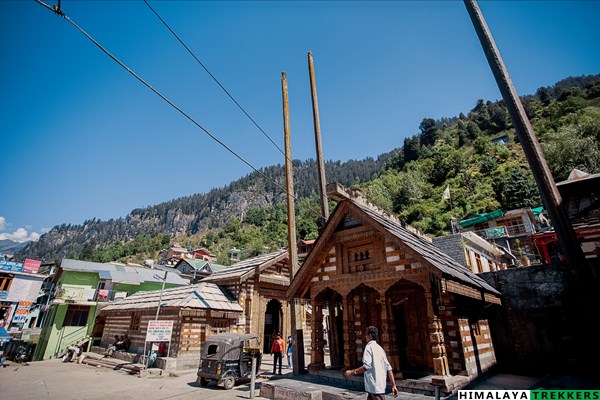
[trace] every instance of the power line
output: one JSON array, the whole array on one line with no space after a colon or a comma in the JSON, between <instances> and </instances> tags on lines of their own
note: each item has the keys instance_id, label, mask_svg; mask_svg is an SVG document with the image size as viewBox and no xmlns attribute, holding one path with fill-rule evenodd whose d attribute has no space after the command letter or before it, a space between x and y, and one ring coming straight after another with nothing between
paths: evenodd
<instances>
[{"instance_id":1,"label":"power line","mask_svg":"<svg viewBox=\"0 0 600 400\"><path fill-rule=\"evenodd\" d=\"M298 169L293 166L292 160L287 158L284 152L262 128L249 114L211 72L177 34L149 3L147 0L143 0L148 7L161 22L171 33L188 52L205 71L247 117L262 133L282 154L287 161L292 163L292 169ZM298 198L295 193L295 198Z\"/></svg>"},{"instance_id":2,"label":"power line","mask_svg":"<svg viewBox=\"0 0 600 400\"><path fill-rule=\"evenodd\" d=\"M51 10L66 20L97 46L101 50L112 59L144 85L152 91L195 125L206 133L211 138L236 157L264 178L272 183L288 195L286 190L279 186L279 184L260 171L220 140L212 134L205 128L197 122L189 115L177 106L161 93L133 71L113 55L98 42L72 20L61 10L60 5L56 6L50 6L44 3L40 0L36 0L36 2Z\"/></svg>"},{"instance_id":3,"label":"power line","mask_svg":"<svg viewBox=\"0 0 600 400\"><path fill-rule=\"evenodd\" d=\"M263 134L285 157L285 153L246 111L239 103L199 59L192 51L174 31L158 13L152 7L147 0L144 0L144 2L150 9L155 15L180 43L190 54L202 67L208 74L238 107L252 122Z\"/></svg>"}]
</instances>

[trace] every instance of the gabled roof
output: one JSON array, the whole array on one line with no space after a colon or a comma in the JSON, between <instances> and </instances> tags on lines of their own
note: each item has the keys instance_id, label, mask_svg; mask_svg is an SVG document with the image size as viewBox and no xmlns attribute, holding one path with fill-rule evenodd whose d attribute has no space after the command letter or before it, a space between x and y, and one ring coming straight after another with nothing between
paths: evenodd
<instances>
[{"instance_id":1,"label":"gabled roof","mask_svg":"<svg viewBox=\"0 0 600 400\"><path fill-rule=\"evenodd\" d=\"M135 309L156 308L160 299L162 307L178 307L183 308L206 309L219 311L238 312L244 311L239 304L228 296L225 291L215 284L211 283L200 283L193 285L162 290L162 299L161 297L160 290L141 292L136 293L122 300L110 302L102 311L107 310Z\"/></svg>"},{"instance_id":2,"label":"gabled roof","mask_svg":"<svg viewBox=\"0 0 600 400\"><path fill-rule=\"evenodd\" d=\"M164 276L161 271L157 274L160 270L113 263L100 263L76 260L66 258L62 260L60 267L63 271L74 271L98 273L100 279L109 280L120 283L138 285L142 283L162 283L162 279L155 278L154 275ZM189 282L174 273L168 273L166 283L176 285L187 285Z\"/></svg>"},{"instance_id":3,"label":"gabled roof","mask_svg":"<svg viewBox=\"0 0 600 400\"><path fill-rule=\"evenodd\" d=\"M457 262L437 248L433 243L410 231L398 220L386 212L356 197L351 197L339 184L329 184L328 189L328 197L331 186L336 191L332 196L339 202L318 239L313 250L293 280L288 291L288 297L294 297L301 289L301 285L306 285L318 266L315 260L328 242L328 236L332 234L333 227L338 224L344 213L350 209L365 215L373 222L372 227L387 234L403 243L425 259L445 277L473 288L497 295L501 294L481 278ZM313 270L308 270L305 266L310 266Z\"/></svg>"},{"instance_id":4,"label":"gabled roof","mask_svg":"<svg viewBox=\"0 0 600 400\"><path fill-rule=\"evenodd\" d=\"M288 253L287 249L283 249L276 252L258 256L247 259L234 264L233 265L202 279L202 282L212 282L235 281L240 282L248 278L257 272L261 272L268 267L288 258ZM286 285L290 281L286 279L287 280Z\"/></svg>"},{"instance_id":5,"label":"gabled roof","mask_svg":"<svg viewBox=\"0 0 600 400\"><path fill-rule=\"evenodd\" d=\"M177 268L180 264L185 263L186 263L192 268L196 270L199 270L203 268L208 262L204 260L188 259L184 258L177 262L174 267Z\"/></svg>"}]
</instances>

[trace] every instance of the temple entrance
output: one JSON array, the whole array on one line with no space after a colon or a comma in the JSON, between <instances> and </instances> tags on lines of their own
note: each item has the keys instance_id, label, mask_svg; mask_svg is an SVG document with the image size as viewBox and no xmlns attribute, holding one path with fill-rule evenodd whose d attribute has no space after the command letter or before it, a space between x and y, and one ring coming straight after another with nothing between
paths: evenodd
<instances>
[{"instance_id":1,"label":"temple entrance","mask_svg":"<svg viewBox=\"0 0 600 400\"><path fill-rule=\"evenodd\" d=\"M323 361L326 368L337 369L342 369L344 362L344 324L342 296L337 292L328 288L317 296L319 303L322 304L322 327Z\"/></svg>"},{"instance_id":2,"label":"temple entrance","mask_svg":"<svg viewBox=\"0 0 600 400\"><path fill-rule=\"evenodd\" d=\"M276 333L282 334L281 330L282 312L282 305L278 300L272 299L267 304L265 315L265 321L263 330L264 334L263 351L265 353L270 353L273 340L273 335Z\"/></svg>"},{"instance_id":3,"label":"temple entrance","mask_svg":"<svg viewBox=\"0 0 600 400\"><path fill-rule=\"evenodd\" d=\"M400 281L391 287L386 293L386 301L389 306L390 319L389 328L390 337L389 354L391 363L395 371L400 371L404 379L416 379L429 374L429 365L428 360L432 358L427 337L428 327L424 290L416 284L405 281Z\"/></svg>"},{"instance_id":4,"label":"temple entrance","mask_svg":"<svg viewBox=\"0 0 600 400\"><path fill-rule=\"evenodd\" d=\"M408 365L408 336L406 323L404 305L393 305L392 308L393 319L395 323L395 336L398 355L400 366L404 366Z\"/></svg>"},{"instance_id":5,"label":"temple entrance","mask_svg":"<svg viewBox=\"0 0 600 400\"><path fill-rule=\"evenodd\" d=\"M382 304L379 292L365 284L361 284L351 291L348 296L349 303L351 307L351 315L354 316L352 337L350 341L349 357L350 365L355 365L361 362L362 356L362 352L367 343L365 341L365 334L367 326L373 326L377 327L380 333L381 340L382 326L381 322Z\"/></svg>"}]
</instances>

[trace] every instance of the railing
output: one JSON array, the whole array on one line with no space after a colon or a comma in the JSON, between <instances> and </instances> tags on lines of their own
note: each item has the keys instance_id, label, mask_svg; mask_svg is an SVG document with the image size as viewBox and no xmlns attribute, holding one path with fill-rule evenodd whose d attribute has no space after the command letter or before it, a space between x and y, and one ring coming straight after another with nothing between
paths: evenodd
<instances>
[{"instance_id":1,"label":"railing","mask_svg":"<svg viewBox=\"0 0 600 400\"><path fill-rule=\"evenodd\" d=\"M124 291L119 291L104 289L98 289L78 287L62 285L62 286L57 287L55 298L67 301L82 302L86 301L93 302L106 302L126 298L129 294Z\"/></svg>"},{"instance_id":2,"label":"railing","mask_svg":"<svg viewBox=\"0 0 600 400\"><path fill-rule=\"evenodd\" d=\"M522 224L518 224L520 225L501 226L492 227L485 229L474 231L477 235L485 239L491 239L501 237L512 237L535 233L535 229L531 226L527 227L529 226Z\"/></svg>"}]
</instances>

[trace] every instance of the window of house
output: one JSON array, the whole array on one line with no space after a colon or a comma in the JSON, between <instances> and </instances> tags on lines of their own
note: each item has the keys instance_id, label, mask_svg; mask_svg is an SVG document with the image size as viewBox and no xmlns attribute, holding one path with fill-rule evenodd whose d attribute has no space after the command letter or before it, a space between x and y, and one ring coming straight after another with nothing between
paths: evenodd
<instances>
[{"instance_id":1,"label":"window of house","mask_svg":"<svg viewBox=\"0 0 600 400\"><path fill-rule=\"evenodd\" d=\"M139 330L141 317L139 314L137 314L133 313L131 318L130 329L135 331Z\"/></svg>"},{"instance_id":2,"label":"window of house","mask_svg":"<svg viewBox=\"0 0 600 400\"><path fill-rule=\"evenodd\" d=\"M89 313L89 306L85 306L69 305L65 317L63 326L86 326Z\"/></svg>"},{"instance_id":3,"label":"window of house","mask_svg":"<svg viewBox=\"0 0 600 400\"><path fill-rule=\"evenodd\" d=\"M9 275L3 275L5 276L0 276L0 291L8 291L11 285L13 278L13 276Z\"/></svg>"},{"instance_id":4,"label":"window of house","mask_svg":"<svg viewBox=\"0 0 600 400\"><path fill-rule=\"evenodd\" d=\"M475 272L483 272L483 267L481 257L478 253L475 253L475 257L477 266L477 271Z\"/></svg>"},{"instance_id":5,"label":"window of house","mask_svg":"<svg viewBox=\"0 0 600 400\"><path fill-rule=\"evenodd\" d=\"M498 223L506 226L508 231L509 235L517 235L527 233L522 217L518 216L519 217L514 217L506 218Z\"/></svg>"},{"instance_id":6,"label":"window of house","mask_svg":"<svg viewBox=\"0 0 600 400\"><path fill-rule=\"evenodd\" d=\"M369 270L376 269L372 246L371 244L367 245L359 246L348 248L348 267L350 273L360 272Z\"/></svg>"},{"instance_id":7,"label":"window of house","mask_svg":"<svg viewBox=\"0 0 600 400\"><path fill-rule=\"evenodd\" d=\"M478 320L472 319L470 317L469 321L470 327L473 334L478 336L481 335L481 328L480 323Z\"/></svg>"}]
</instances>

